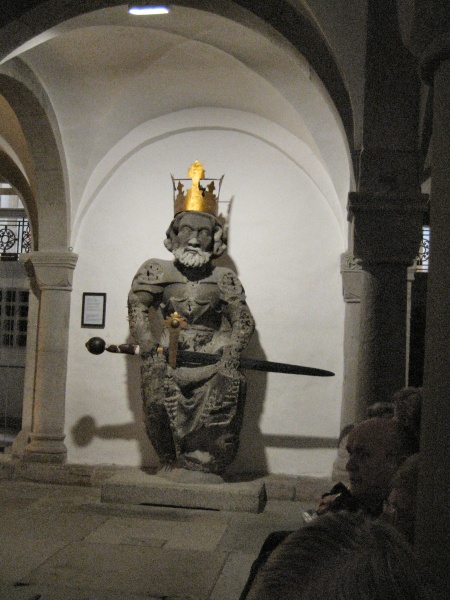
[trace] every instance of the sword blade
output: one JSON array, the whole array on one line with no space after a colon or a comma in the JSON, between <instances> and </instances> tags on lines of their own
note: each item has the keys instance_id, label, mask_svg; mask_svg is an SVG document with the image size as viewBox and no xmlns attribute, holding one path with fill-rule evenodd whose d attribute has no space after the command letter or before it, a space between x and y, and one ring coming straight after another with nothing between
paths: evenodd
<instances>
[{"instance_id":1,"label":"sword blade","mask_svg":"<svg viewBox=\"0 0 450 600\"><path fill-rule=\"evenodd\" d=\"M335 376L333 372L321 369L297 365L246 358L240 358L240 365L242 369L289 374L313 376L326 377ZM187 351L179 351L178 355L179 359L179 364L184 365L204 365L213 364L219 361L221 357L219 355L193 352Z\"/></svg>"},{"instance_id":2,"label":"sword blade","mask_svg":"<svg viewBox=\"0 0 450 600\"><path fill-rule=\"evenodd\" d=\"M240 365L242 369L289 374L313 376L326 377L335 376L333 372L321 369L283 363L246 358L240 358ZM103 339L95 337L90 339L85 345L90 352L94 354L101 354L106 350L110 352L135 355L139 353L139 346L131 344L111 345L106 346ZM201 365L215 364L221 359L220 355L178 350L177 361L178 366ZM166 357L170 350L166 348L162 350Z\"/></svg>"}]
</instances>

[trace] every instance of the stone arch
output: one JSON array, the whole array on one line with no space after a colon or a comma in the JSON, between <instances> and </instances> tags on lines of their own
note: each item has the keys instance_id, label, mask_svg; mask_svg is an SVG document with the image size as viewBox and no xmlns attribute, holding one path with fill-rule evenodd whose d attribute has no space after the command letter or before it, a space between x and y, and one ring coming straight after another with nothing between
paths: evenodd
<instances>
[{"instance_id":1,"label":"stone arch","mask_svg":"<svg viewBox=\"0 0 450 600\"><path fill-rule=\"evenodd\" d=\"M26 209L33 233L33 248L36 248L39 234L37 209L33 192L28 182L22 172L8 154L0 147L0 176L6 180L12 185L21 197Z\"/></svg>"},{"instance_id":2,"label":"stone arch","mask_svg":"<svg viewBox=\"0 0 450 600\"><path fill-rule=\"evenodd\" d=\"M214 130L235 131L239 133L264 140L268 145L278 148L280 152L288 156L291 161L307 171L308 175L323 195L340 228L344 230L345 216L345 207L341 205L332 181L325 168L303 140L297 138L281 127L273 123L269 124L265 119L248 113L230 109L226 109L202 108L186 109L165 115L142 124L119 141L103 158L92 173L85 190L76 214L74 214L71 243L76 248L77 239L84 217L96 199L100 191L115 170L133 154L142 148L158 141L186 131ZM185 126L189 122L189 129Z\"/></svg>"},{"instance_id":3,"label":"stone arch","mask_svg":"<svg viewBox=\"0 0 450 600\"><path fill-rule=\"evenodd\" d=\"M45 93L37 83L31 71L18 59L14 60L0 68L0 92L16 115L31 158L31 165L26 177L6 152L2 153L2 169L8 172L8 178L23 197L32 224L35 250L67 250L69 237L69 214L64 156L60 148L59 133L50 103Z\"/></svg>"},{"instance_id":4,"label":"stone arch","mask_svg":"<svg viewBox=\"0 0 450 600\"><path fill-rule=\"evenodd\" d=\"M309 10L299 2L294 8L289 0L267 0L263 3L252 0L237 0L231 1L214 0L202 3L197 0L177 0L178 5L204 10L224 16L253 28L260 28L267 24L293 45L308 61L330 94L342 121L350 147L353 147L354 125L352 105L349 92L329 45ZM86 0L82 3L72 0L65 2L63 11L58 0L32 0L29 4L29 11L21 14L16 10L10 8L10 14L5 14L4 19L5 25L0 31L0 59L8 55L18 47L36 36L66 20L97 10L122 5L122 0ZM45 11L39 7L45 3Z\"/></svg>"},{"instance_id":5,"label":"stone arch","mask_svg":"<svg viewBox=\"0 0 450 600\"><path fill-rule=\"evenodd\" d=\"M67 362L68 333L64 325L69 319L72 276L77 257L68 251L70 226L68 189L65 160L56 119L49 99L29 68L16 57L0 67L0 92L17 120L17 140L25 141L22 148L6 148L0 152L0 171L21 195L31 220L34 251L24 257L25 266L31 282L27 348L25 370L22 428L13 445L13 454L19 456L31 445L30 456L38 456L45 461L64 461L66 453L64 443L64 397Z\"/></svg>"}]
</instances>

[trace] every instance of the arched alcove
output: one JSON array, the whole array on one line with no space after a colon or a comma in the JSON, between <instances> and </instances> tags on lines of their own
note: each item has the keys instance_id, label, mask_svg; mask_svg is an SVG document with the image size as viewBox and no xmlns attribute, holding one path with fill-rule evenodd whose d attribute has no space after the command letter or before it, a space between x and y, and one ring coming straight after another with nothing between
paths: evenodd
<instances>
[{"instance_id":1,"label":"arched alcove","mask_svg":"<svg viewBox=\"0 0 450 600\"><path fill-rule=\"evenodd\" d=\"M127 292L135 271L148 257L170 258L163 246L164 233L172 217L172 184L168 165L177 177L183 177L194 155L203 161L209 177L225 175L221 196L225 201L233 197L227 265L236 270L244 285L258 330L247 352L252 357L321 367L337 372L332 380L278 375L248 374L249 392L240 454L234 468L240 471L271 471L295 474L327 474L332 459L334 438L338 429L342 381L343 307L338 259L346 240L338 198L320 160L314 160L307 145L285 130L258 117L207 109L172 115L140 127L119 143L93 174L89 197L81 204L73 246L80 257L74 279L67 394L68 455L74 462L111 461L120 464L157 465L142 425L139 386L139 359L105 354L96 358L85 351L84 343L98 331L80 328L83 291L107 294L106 325L102 334L110 343L123 343L129 338L125 306ZM192 128L174 126L189 122ZM246 125L235 127L239 120Z\"/></svg>"},{"instance_id":2,"label":"arched alcove","mask_svg":"<svg viewBox=\"0 0 450 600\"><path fill-rule=\"evenodd\" d=\"M137 364L94 362L83 345L90 330L79 328L83 292L107 293L107 335L124 342L128 335L125 300L131 278L141 261L164 252L162 240L171 216L171 172L181 177L196 157L204 162L209 175L226 173L222 193L226 201L233 197L228 263L241 275L259 329L248 351L262 358L321 367L337 372L335 380L324 382L249 376L253 395L243 432L242 449L235 468L239 470L265 470L295 474L327 474L333 454L332 445L338 432L342 382L343 307L338 259L346 244L346 201L351 179L348 127L327 88L305 55L273 26L274 13L267 23L241 6L217 2L207 12L185 3L174 8L172 21L141 24L125 15L123 6L76 15L52 29L41 33L7 58L2 66L4 77L25 83L24 96L37 88L29 83L35 77L41 85L37 105L28 104L28 113L39 117L26 132L32 158L37 162L36 191L42 193L43 174L48 175L49 195L37 193L40 233L56 250L73 246L79 255L72 297L65 422L70 462L150 464L155 460L141 426ZM44 137L45 157L35 142L43 114L48 116ZM326 46L324 42L310 51L315 62ZM53 172L44 168L57 157Z\"/></svg>"}]
</instances>

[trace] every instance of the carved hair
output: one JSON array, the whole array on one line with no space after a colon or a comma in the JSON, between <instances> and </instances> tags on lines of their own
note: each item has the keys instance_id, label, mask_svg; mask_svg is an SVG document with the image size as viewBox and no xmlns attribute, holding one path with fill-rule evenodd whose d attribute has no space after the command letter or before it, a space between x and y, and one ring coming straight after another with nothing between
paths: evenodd
<instances>
[{"instance_id":1,"label":"carved hair","mask_svg":"<svg viewBox=\"0 0 450 600\"><path fill-rule=\"evenodd\" d=\"M214 216L207 213L193 213L194 214L199 214L209 219L213 228L213 236L214 244L212 254L212 258L216 258L222 255L227 248L224 230L218 219ZM166 239L164 242L165 247L172 252L174 247L174 241L179 231L179 224L182 218L189 213L181 212L176 215L172 221L166 233Z\"/></svg>"}]
</instances>

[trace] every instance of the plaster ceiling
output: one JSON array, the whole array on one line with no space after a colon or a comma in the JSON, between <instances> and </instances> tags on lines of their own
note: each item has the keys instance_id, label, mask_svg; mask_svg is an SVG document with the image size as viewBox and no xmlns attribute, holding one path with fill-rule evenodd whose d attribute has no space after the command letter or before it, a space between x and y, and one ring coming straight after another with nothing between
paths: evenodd
<instances>
[{"instance_id":1,"label":"plaster ceiling","mask_svg":"<svg viewBox=\"0 0 450 600\"><path fill-rule=\"evenodd\" d=\"M81 197L94 167L116 142L141 124L166 114L194 107L229 108L258 115L281 126L307 143L324 163L331 174L341 172L347 157L339 157L330 148L330 136L340 137L339 121L324 90L314 76L306 60L285 40L261 22L259 31L252 16L250 27L219 15L177 5L170 14L154 17L134 17L128 14L124 5L88 13L65 22L31 40L5 58L3 63L17 56L27 64L38 77L49 97L56 114L67 159L72 203Z\"/></svg>"}]
</instances>

